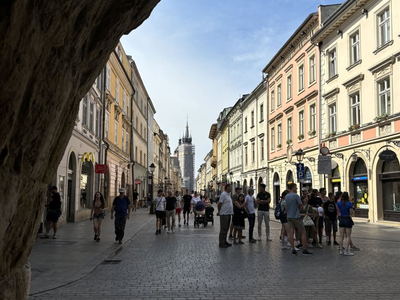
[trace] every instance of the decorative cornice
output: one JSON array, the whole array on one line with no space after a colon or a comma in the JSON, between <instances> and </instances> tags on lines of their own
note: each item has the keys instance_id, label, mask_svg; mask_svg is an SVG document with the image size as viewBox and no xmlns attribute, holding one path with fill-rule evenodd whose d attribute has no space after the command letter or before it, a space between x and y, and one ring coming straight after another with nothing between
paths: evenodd
<instances>
[{"instance_id":1,"label":"decorative cornice","mask_svg":"<svg viewBox=\"0 0 400 300\"><path fill-rule=\"evenodd\" d=\"M296 59L295 61L298 63L301 59L303 59L305 57L305 53L304 52L297 58Z\"/></svg>"},{"instance_id":2,"label":"decorative cornice","mask_svg":"<svg viewBox=\"0 0 400 300\"><path fill-rule=\"evenodd\" d=\"M304 97L307 101L313 98L318 95L318 90L314 90L312 91Z\"/></svg>"},{"instance_id":3,"label":"decorative cornice","mask_svg":"<svg viewBox=\"0 0 400 300\"><path fill-rule=\"evenodd\" d=\"M368 70L373 74L386 67L392 64L394 64L396 55L393 55L388 58L380 62L369 69Z\"/></svg>"},{"instance_id":4,"label":"decorative cornice","mask_svg":"<svg viewBox=\"0 0 400 300\"><path fill-rule=\"evenodd\" d=\"M343 86L345 86L347 88L352 85L358 82L363 80L364 78L364 74L360 74L356 76L349 80L344 83L343 82Z\"/></svg>"},{"instance_id":5,"label":"decorative cornice","mask_svg":"<svg viewBox=\"0 0 400 300\"><path fill-rule=\"evenodd\" d=\"M253 137L250 139L250 143L251 142L255 141L255 137Z\"/></svg>"},{"instance_id":6,"label":"decorative cornice","mask_svg":"<svg viewBox=\"0 0 400 300\"><path fill-rule=\"evenodd\" d=\"M328 98L334 95L339 93L340 92L340 88L336 88L322 95L322 97L327 98Z\"/></svg>"},{"instance_id":7,"label":"decorative cornice","mask_svg":"<svg viewBox=\"0 0 400 300\"><path fill-rule=\"evenodd\" d=\"M298 101L293 104L296 105L298 107L302 105L306 102L306 98L303 98Z\"/></svg>"},{"instance_id":8,"label":"decorative cornice","mask_svg":"<svg viewBox=\"0 0 400 300\"><path fill-rule=\"evenodd\" d=\"M279 81L282 77L284 75L281 74L274 80Z\"/></svg>"},{"instance_id":9,"label":"decorative cornice","mask_svg":"<svg viewBox=\"0 0 400 300\"><path fill-rule=\"evenodd\" d=\"M278 114L275 118L277 120L278 120L283 117L283 113L282 112Z\"/></svg>"},{"instance_id":10,"label":"decorative cornice","mask_svg":"<svg viewBox=\"0 0 400 300\"><path fill-rule=\"evenodd\" d=\"M287 114L291 112L292 110L293 112L294 106L292 105L288 107L284 110L285 115L286 114Z\"/></svg>"},{"instance_id":11,"label":"decorative cornice","mask_svg":"<svg viewBox=\"0 0 400 300\"><path fill-rule=\"evenodd\" d=\"M257 136L260 138L264 137L264 135L266 134L262 133Z\"/></svg>"},{"instance_id":12,"label":"decorative cornice","mask_svg":"<svg viewBox=\"0 0 400 300\"><path fill-rule=\"evenodd\" d=\"M290 64L284 71L286 74L288 72L293 68L293 64Z\"/></svg>"}]
</instances>

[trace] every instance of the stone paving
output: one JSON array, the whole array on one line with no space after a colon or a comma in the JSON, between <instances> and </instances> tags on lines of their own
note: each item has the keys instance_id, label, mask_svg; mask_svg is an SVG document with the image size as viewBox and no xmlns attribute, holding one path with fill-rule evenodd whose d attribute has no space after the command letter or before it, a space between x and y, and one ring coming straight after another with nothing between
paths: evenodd
<instances>
[{"instance_id":1,"label":"stone paving","mask_svg":"<svg viewBox=\"0 0 400 300\"><path fill-rule=\"evenodd\" d=\"M323 249L312 249L315 254L311 257L301 256L292 256L290 250L281 250L279 241L280 225L276 220L271 221L272 242L264 240L255 244L234 245L228 249L218 247L219 220L215 216L215 224L193 229L193 225L177 228L175 234L155 236L155 222L147 220L152 216L142 214L147 223L115 252L85 276L72 283L50 291L31 295L29 299L188 299L344 299L400 299L399 275L400 259L400 229L356 221L353 240L356 245L362 249L352 257L338 256L337 247L324 245Z\"/></svg>"}]
</instances>

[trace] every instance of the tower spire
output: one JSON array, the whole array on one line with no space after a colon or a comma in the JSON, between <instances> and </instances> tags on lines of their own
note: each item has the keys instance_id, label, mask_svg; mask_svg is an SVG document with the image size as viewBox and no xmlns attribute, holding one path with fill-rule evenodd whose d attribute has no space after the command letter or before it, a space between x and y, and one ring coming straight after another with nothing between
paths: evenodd
<instances>
[{"instance_id":1,"label":"tower spire","mask_svg":"<svg viewBox=\"0 0 400 300\"><path fill-rule=\"evenodd\" d=\"M188 118L188 114L187 116L186 130L186 134L185 138L189 138L189 131Z\"/></svg>"}]
</instances>

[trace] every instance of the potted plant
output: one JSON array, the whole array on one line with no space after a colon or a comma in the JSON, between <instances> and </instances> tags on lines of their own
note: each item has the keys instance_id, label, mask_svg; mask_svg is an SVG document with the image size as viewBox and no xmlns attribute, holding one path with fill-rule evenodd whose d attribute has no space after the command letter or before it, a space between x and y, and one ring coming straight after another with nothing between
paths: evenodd
<instances>
[{"instance_id":1,"label":"potted plant","mask_svg":"<svg viewBox=\"0 0 400 300\"><path fill-rule=\"evenodd\" d=\"M290 140L289 138L286 142L287 145L290 145L292 142L291 138Z\"/></svg>"},{"instance_id":2,"label":"potted plant","mask_svg":"<svg viewBox=\"0 0 400 300\"><path fill-rule=\"evenodd\" d=\"M311 136L315 136L316 134L316 130L311 130L313 131L309 131L308 134Z\"/></svg>"},{"instance_id":3,"label":"potted plant","mask_svg":"<svg viewBox=\"0 0 400 300\"><path fill-rule=\"evenodd\" d=\"M304 134L300 134L298 137L298 140L303 140L304 138Z\"/></svg>"},{"instance_id":4,"label":"potted plant","mask_svg":"<svg viewBox=\"0 0 400 300\"><path fill-rule=\"evenodd\" d=\"M278 144L277 147L278 148L282 148L282 144Z\"/></svg>"},{"instance_id":5,"label":"potted plant","mask_svg":"<svg viewBox=\"0 0 400 300\"><path fill-rule=\"evenodd\" d=\"M358 124L353 124L355 125L351 125L348 129L349 131L353 131L360 128L360 125Z\"/></svg>"},{"instance_id":6,"label":"potted plant","mask_svg":"<svg viewBox=\"0 0 400 300\"><path fill-rule=\"evenodd\" d=\"M374 119L376 122L380 122L388 119L389 117L389 115L385 113L386 114L383 114L374 118Z\"/></svg>"},{"instance_id":7,"label":"potted plant","mask_svg":"<svg viewBox=\"0 0 400 300\"><path fill-rule=\"evenodd\" d=\"M336 136L336 132L335 131L330 133L329 133L328 137L332 137Z\"/></svg>"}]
</instances>

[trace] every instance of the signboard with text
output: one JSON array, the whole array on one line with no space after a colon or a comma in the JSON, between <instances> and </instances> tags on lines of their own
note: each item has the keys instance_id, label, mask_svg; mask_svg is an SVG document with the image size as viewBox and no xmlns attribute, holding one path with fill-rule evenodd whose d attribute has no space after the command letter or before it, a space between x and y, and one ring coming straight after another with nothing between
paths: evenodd
<instances>
[{"instance_id":1,"label":"signboard with text","mask_svg":"<svg viewBox=\"0 0 400 300\"><path fill-rule=\"evenodd\" d=\"M332 160L331 156L318 155L318 174L331 174L332 170Z\"/></svg>"},{"instance_id":2,"label":"signboard with text","mask_svg":"<svg viewBox=\"0 0 400 300\"><path fill-rule=\"evenodd\" d=\"M99 174L103 174L107 173L108 169L107 165L105 164L96 164L95 167L95 173Z\"/></svg>"}]
</instances>

